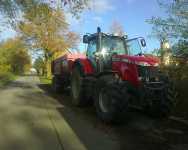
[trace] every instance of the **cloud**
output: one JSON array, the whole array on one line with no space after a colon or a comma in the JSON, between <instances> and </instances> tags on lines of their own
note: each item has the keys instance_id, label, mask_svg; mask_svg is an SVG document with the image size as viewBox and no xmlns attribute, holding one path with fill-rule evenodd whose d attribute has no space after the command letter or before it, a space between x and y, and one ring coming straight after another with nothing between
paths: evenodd
<instances>
[{"instance_id":1,"label":"cloud","mask_svg":"<svg viewBox=\"0 0 188 150\"><path fill-rule=\"evenodd\" d=\"M103 19L101 17L97 16L96 16L92 18L93 20L94 21L98 23L102 23L103 21Z\"/></svg>"},{"instance_id":2,"label":"cloud","mask_svg":"<svg viewBox=\"0 0 188 150\"><path fill-rule=\"evenodd\" d=\"M110 0L93 0L91 1L90 1L89 5L91 9L92 10L93 10L98 13L104 13L110 11L114 11L116 8L115 7Z\"/></svg>"}]
</instances>

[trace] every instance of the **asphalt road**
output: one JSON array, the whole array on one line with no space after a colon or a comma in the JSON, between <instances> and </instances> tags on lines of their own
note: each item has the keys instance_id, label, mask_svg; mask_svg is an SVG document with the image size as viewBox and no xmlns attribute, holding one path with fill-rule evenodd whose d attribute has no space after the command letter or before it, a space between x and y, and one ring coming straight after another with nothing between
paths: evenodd
<instances>
[{"instance_id":1,"label":"asphalt road","mask_svg":"<svg viewBox=\"0 0 188 150\"><path fill-rule=\"evenodd\" d=\"M188 150L188 124L171 119L159 120L151 118L142 112L134 111L129 112L125 119L125 123L121 125L107 125L103 123L97 118L93 107L81 108L72 107L69 95L63 94L56 95L52 93L49 86L40 84L38 77L32 76L24 76L4 88L0 89L0 150L139 150Z\"/></svg>"}]
</instances>

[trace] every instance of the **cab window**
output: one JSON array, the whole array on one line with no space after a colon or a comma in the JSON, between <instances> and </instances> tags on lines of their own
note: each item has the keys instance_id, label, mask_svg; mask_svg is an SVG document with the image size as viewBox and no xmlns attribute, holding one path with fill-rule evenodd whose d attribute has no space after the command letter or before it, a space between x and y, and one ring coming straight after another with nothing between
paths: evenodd
<instances>
[{"instance_id":1,"label":"cab window","mask_svg":"<svg viewBox=\"0 0 188 150\"><path fill-rule=\"evenodd\" d=\"M119 54L117 55L127 54L127 51L125 47L124 40L120 38L113 37L109 37L105 36L107 37L103 37L102 42L102 49L104 49L109 52L112 53Z\"/></svg>"},{"instance_id":2,"label":"cab window","mask_svg":"<svg viewBox=\"0 0 188 150\"><path fill-rule=\"evenodd\" d=\"M87 56L90 57L88 58L93 57L94 53L94 51L95 53L97 49L96 44L96 40L93 40L89 42L87 50Z\"/></svg>"}]
</instances>

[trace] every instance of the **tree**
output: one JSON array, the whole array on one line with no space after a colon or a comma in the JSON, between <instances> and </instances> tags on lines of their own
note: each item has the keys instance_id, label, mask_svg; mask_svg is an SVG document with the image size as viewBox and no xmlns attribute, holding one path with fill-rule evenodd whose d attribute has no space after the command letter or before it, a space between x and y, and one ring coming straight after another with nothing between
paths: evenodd
<instances>
[{"instance_id":1,"label":"tree","mask_svg":"<svg viewBox=\"0 0 188 150\"><path fill-rule=\"evenodd\" d=\"M53 9L46 4L36 4L38 5L33 5L32 9L25 12L24 18L24 22L20 22L19 27L20 31L28 43L28 41L29 41L34 49L36 50L40 49L43 51L46 67L45 71L47 76L50 77L51 73L50 68L51 60L63 54L68 51L69 48L73 48L76 44L79 39L74 32L69 32L68 27L63 11L57 9Z\"/></svg>"},{"instance_id":2,"label":"tree","mask_svg":"<svg viewBox=\"0 0 188 150\"><path fill-rule=\"evenodd\" d=\"M178 43L174 44L172 47L173 53L178 56L183 57L187 57L188 60L188 41L184 40L179 40Z\"/></svg>"},{"instance_id":3,"label":"tree","mask_svg":"<svg viewBox=\"0 0 188 150\"><path fill-rule=\"evenodd\" d=\"M113 21L110 27L110 33L121 36L124 36L125 34L123 27L119 22L115 21Z\"/></svg>"},{"instance_id":4,"label":"tree","mask_svg":"<svg viewBox=\"0 0 188 150\"><path fill-rule=\"evenodd\" d=\"M169 1L165 3L164 1L160 0L159 0L159 4L161 7L165 9L168 14L168 17L164 19L159 17L152 17L151 19L147 20L147 22L153 25L153 32L152 34L159 39L160 39L161 42L163 42L169 39L177 39L181 40L188 41L188 11L187 13L188 7L188 2L187 4L186 0L174 0L171 2L169 2Z\"/></svg>"},{"instance_id":5,"label":"tree","mask_svg":"<svg viewBox=\"0 0 188 150\"><path fill-rule=\"evenodd\" d=\"M24 73L26 70L28 66L30 66L31 61L30 57L28 53L28 51L23 42L19 37L17 37L13 39L10 39L2 43L1 42L0 49L0 66L1 72L7 72L9 71L18 74Z\"/></svg>"},{"instance_id":6,"label":"tree","mask_svg":"<svg viewBox=\"0 0 188 150\"><path fill-rule=\"evenodd\" d=\"M70 49L75 49L77 46L80 39L79 35L74 32L69 32L68 27L68 23L66 22L63 9L69 10L74 16L78 17L79 13L87 6L87 0L29 0L0 0L0 10L4 15L8 16L8 20L14 29L20 33L27 44L32 49L37 51L42 50L44 55L45 69L46 75L50 77L50 68L51 60L61 55L66 52Z\"/></svg>"},{"instance_id":7,"label":"tree","mask_svg":"<svg viewBox=\"0 0 188 150\"><path fill-rule=\"evenodd\" d=\"M75 16L78 17L82 10L88 7L88 1L90 0L44 0L46 1L42 0L0 0L0 11L10 18L10 22L15 23L17 19L17 17L19 18L21 14L24 14L26 10L27 11L32 9L33 5L43 4L47 4L49 7L54 8L66 9Z\"/></svg>"},{"instance_id":8,"label":"tree","mask_svg":"<svg viewBox=\"0 0 188 150\"><path fill-rule=\"evenodd\" d=\"M76 51L74 50L78 51L78 45L81 39L80 35L72 31L68 32L68 33L65 38L66 38L65 41L66 39L69 48L73 51Z\"/></svg>"},{"instance_id":9,"label":"tree","mask_svg":"<svg viewBox=\"0 0 188 150\"><path fill-rule=\"evenodd\" d=\"M180 81L186 81L188 77L188 25L188 4L187 0L174 0L170 1L158 0L159 4L161 8L165 9L167 13L167 17L163 18L159 17L153 17L149 20L147 20L147 22L153 25L153 30L152 35L156 37L161 41L162 41L161 48L163 48L162 45L167 41L165 40L172 41L171 51L172 52L171 63L173 65L169 65L168 67L163 66L163 70L168 72L173 78L179 82ZM164 54L164 50L163 49L158 50L162 50L158 52Z\"/></svg>"},{"instance_id":10,"label":"tree","mask_svg":"<svg viewBox=\"0 0 188 150\"><path fill-rule=\"evenodd\" d=\"M42 57L38 57L34 62L33 66L36 70L38 75L44 75L45 64L43 58Z\"/></svg>"},{"instance_id":11,"label":"tree","mask_svg":"<svg viewBox=\"0 0 188 150\"><path fill-rule=\"evenodd\" d=\"M90 0L51 0L51 2L55 3L61 7L61 9L63 5L64 7L64 8L68 9L71 14L76 17L79 18L79 14L85 9L89 7L89 1L92 1Z\"/></svg>"},{"instance_id":12,"label":"tree","mask_svg":"<svg viewBox=\"0 0 188 150\"><path fill-rule=\"evenodd\" d=\"M160 47L159 49L155 49L150 53L156 56L159 56L160 57L162 52L161 51Z\"/></svg>"}]
</instances>

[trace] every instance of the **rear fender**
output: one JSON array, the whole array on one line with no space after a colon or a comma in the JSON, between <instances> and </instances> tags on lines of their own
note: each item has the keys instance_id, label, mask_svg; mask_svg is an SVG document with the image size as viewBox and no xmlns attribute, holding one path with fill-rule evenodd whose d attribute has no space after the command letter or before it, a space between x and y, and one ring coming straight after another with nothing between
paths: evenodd
<instances>
[{"instance_id":1,"label":"rear fender","mask_svg":"<svg viewBox=\"0 0 188 150\"><path fill-rule=\"evenodd\" d=\"M79 58L81 59L77 59L74 63L72 67L72 69L77 65L79 65L81 67L82 71L84 74L85 75L90 75L94 73L94 69L91 63L88 59L83 59Z\"/></svg>"}]
</instances>

